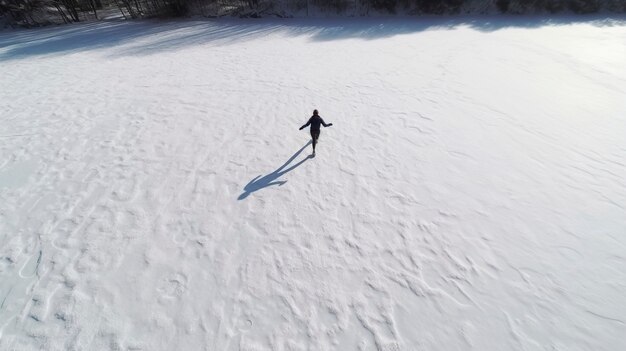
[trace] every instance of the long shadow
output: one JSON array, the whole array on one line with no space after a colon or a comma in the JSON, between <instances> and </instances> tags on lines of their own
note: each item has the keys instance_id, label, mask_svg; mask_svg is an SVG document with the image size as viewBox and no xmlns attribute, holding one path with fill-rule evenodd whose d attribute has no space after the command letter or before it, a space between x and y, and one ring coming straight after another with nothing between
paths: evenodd
<instances>
[{"instance_id":1,"label":"long shadow","mask_svg":"<svg viewBox=\"0 0 626 351\"><path fill-rule=\"evenodd\" d=\"M108 47L114 47L144 37L162 32L164 28L140 22L128 21L101 21L103 22L68 24L69 25L31 29L22 29L0 32L0 51L4 48L5 52L0 54L0 61L35 56L88 51ZM169 26L168 30L176 30Z\"/></svg>"},{"instance_id":2,"label":"long shadow","mask_svg":"<svg viewBox=\"0 0 626 351\"><path fill-rule=\"evenodd\" d=\"M145 21L105 21L39 29L26 29L0 31L0 61L14 60L38 55L60 54L109 48L116 48L107 52L111 57L141 56L182 49L186 47L211 43L218 45L227 45L263 37L275 33L285 34L292 37L305 36L314 41L326 41L356 38L366 40L373 40L434 29L449 30L461 27L468 27L479 31L490 32L506 28L536 28L546 26L564 26L577 23L584 23L599 27L626 26L626 14L597 14L593 15L515 16L504 15L478 16L440 16L346 18L232 19Z\"/></svg>"},{"instance_id":3,"label":"long shadow","mask_svg":"<svg viewBox=\"0 0 626 351\"><path fill-rule=\"evenodd\" d=\"M287 168L285 168L303 152L311 143L310 141L306 144L293 155L280 167L271 173L262 177L260 175L254 178L244 187L243 192L238 198L238 200L242 200L246 198L254 192L273 185L277 185L281 186L287 182L286 180L279 181L277 179L301 165L313 156L307 157L295 164Z\"/></svg>"}]
</instances>

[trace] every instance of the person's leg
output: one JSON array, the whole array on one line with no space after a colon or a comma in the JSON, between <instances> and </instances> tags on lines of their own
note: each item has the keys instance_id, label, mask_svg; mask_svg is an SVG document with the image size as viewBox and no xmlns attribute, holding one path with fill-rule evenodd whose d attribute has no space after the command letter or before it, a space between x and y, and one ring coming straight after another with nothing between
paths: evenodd
<instances>
[{"instance_id":1,"label":"person's leg","mask_svg":"<svg viewBox=\"0 0 626 351\"><path fill-rule=\"evenodd\" d=\"M317 141L319 137L320 132L318 131L311 131L313 149L314 152L316 147Z\"/></svg>"}]
</instances>

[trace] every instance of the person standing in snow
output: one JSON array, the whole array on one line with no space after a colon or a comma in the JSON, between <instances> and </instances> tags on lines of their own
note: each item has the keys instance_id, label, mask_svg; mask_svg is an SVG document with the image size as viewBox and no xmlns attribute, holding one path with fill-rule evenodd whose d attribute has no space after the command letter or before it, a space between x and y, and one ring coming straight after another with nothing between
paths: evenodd
<instances>
[{"instance_id":1,"label":"person standing in snow","mask_svg":"<svg viewBox=\"0 0 626 351\"><path fill-rule=\"evenodd\" d=\"M315 150L316 146L320 133L320 125L323 125L325 127L329 127L333 125L332 123L326 124L322 118L320 117L317 108L313 112L313 116L311 116L307 123L299 128L299 131L306 127L310 125L310 133L312 138L313 156L315 155Z\"/></svg>"}]
</instances>

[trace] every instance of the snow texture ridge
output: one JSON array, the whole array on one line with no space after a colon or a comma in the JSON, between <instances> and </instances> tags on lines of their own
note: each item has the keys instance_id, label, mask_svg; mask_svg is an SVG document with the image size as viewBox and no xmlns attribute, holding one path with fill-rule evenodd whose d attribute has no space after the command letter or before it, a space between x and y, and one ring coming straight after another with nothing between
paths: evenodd
<instances>
[{"instance_id":1,"label":"snow texture ridge","mask_svg":"<svg viewBox=\"0 0 626 351\"><path fill-rule=\"evenodd\" d=\"M626 349L626 63L626 25L620 20L585 21L501 20L459 22L372 20L240 20L149 22L106 22L0 33L0 312L0 350L579 350L612 351ZM316 158L310 158L309 131L297 131L315 107L332 127L322 129Z\"/></svg>"}]
</instances>

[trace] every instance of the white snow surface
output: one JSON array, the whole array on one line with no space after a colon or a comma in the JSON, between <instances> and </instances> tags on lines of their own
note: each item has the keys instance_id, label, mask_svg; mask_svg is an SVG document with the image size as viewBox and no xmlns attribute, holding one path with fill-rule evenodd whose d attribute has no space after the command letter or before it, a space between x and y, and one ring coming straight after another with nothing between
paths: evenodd
<instances>
[{"instance_id":1,"label":"white snow surface","mask_svg":"<svg viewBox=\"0 0 626 351\"><path fill-rule=\"evenodd\" d=\"M0 350L12 350L608 350L626 350L626 23L623 19L565 18L501 18L444 19L191 20L163 22L108 22L0 32ZM322 129L316 157L311 159L308 130L298 131L316 107L330 127Z\"/></svg>"}]
</instances>

